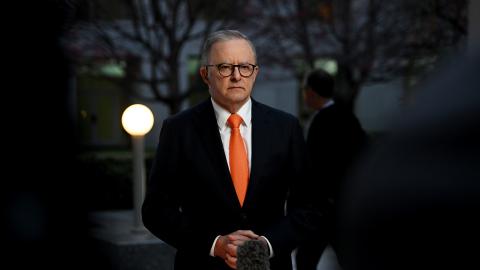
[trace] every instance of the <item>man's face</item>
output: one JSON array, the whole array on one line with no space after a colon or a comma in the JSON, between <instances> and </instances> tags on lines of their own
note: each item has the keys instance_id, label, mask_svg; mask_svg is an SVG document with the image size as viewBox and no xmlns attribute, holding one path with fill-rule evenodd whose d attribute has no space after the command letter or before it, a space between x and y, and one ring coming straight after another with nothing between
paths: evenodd
<instances>
[{"instance_id":1,"label":"man's face","mask_svg":"<svg viewBox=\"0 0 480 270\"><path fill-rule=\"evenodd\" d=\"M215 101L223 107L227 109L241 107L248 99L250 95L258 72L258 68L256 68L250 77L242 77L239 72L238 68L234 68L233 73L229 76L225 77L219 74L216 66L210 66L208 67L201 67L200 72L204 81L209 87L210 94ZM208 65L229 64L237 65L240 64L256 64L254 54L248 42L242 39L217 42L211 47Z\"/></svg>"}]
</instances>

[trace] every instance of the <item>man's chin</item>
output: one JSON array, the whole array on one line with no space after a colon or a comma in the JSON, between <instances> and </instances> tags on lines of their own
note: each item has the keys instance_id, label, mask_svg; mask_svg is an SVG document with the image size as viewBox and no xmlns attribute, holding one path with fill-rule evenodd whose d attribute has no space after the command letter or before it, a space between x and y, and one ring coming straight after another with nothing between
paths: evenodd
<instances>
[{"instance_id":1,"label":"man's chin","mask_svg":"<svg viewBox=\"0 0 480 270\"><path fill-rule=\"evenodd\" d=\"M241 104L245 103L248 99L248 97L250 96L242 94L244 95L240 95L230 96L230 97L229 101L233 103L234 104Z\"/></svg>"}]
</instances>

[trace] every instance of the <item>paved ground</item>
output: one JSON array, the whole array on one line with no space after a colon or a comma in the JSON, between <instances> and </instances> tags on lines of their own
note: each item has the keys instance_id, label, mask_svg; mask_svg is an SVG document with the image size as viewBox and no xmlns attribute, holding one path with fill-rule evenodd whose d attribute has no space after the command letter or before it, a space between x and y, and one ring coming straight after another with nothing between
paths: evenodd
<instances>
[{"instance_id":1,"label":"paved ground","mask_svg":"<svg viewBox=\"0 0 480 270\"><path fill-rule=\"evenodd\" d=\"M135 228L133 222L133 211L129 210L117 210L115 211L109 211L95 212L90 214L90 218L95 226L92 229L92 234L97 238L114 244L123 245L148 244L153 244L164 243L150 233L144 228Z\"/></svg>"},{"instance_id":2,"label":"paved ground","mask_svg":"<svg viewBox=\"0 0 480 270\"><path fill-rule=\"evenodd\" d=\"M133 211L125 210L120 211L114 211L96 212L91 214L91 220L95 225L92 229L92 233L95 239L98 239L98 246L103 255L109 260L113 270L169 270L173 269L173 259L175 250L154 236L145 229L133 227Z\"/></svg>"}]
</instances>

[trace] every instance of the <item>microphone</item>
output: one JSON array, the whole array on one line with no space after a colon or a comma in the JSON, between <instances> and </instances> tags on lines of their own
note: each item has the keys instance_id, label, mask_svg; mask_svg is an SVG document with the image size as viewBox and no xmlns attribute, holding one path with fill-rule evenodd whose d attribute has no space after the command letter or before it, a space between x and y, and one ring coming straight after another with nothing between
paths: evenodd
<instances>
[{"instance_id":1,"label":"microphone","mask_svg":"<svg viewBox=\"0 0 480 270\"><path fill-rule=\"evenodd\" d=\"M259 240L248 240L242 245L237 248L237 270L270 270L269 253L268 247L264 243Z\"/></svg>"}]
</instances>

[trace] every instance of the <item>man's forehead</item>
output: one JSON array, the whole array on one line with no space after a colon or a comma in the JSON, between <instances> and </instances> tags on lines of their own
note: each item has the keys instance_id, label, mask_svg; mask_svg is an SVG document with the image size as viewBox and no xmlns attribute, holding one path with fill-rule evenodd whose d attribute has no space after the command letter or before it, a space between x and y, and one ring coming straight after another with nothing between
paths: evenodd
<instances>
[{"instance_id":1,"label":"man's forehead","mask_svg":"<svg viewBox=\"0 0 480 270\"><path fill-rule=\"evenodd\" d=\"M232 39L234 40L219 41L213 44L211 48L210 53L212 55L216 54L220 54L240 52L248 54L254 55L253 50L248 41L247 41L243 39Z\"/></svg>"},{"instance_id":2,"label":"man's forehead","mask_svg":"<svg viewBox=\"0 0 480 270\"><path fill-rule=\"evenodd\" d=\"M249 50L238 50L230 48L224 48L226 49L218 50L213 50L209 58L211 63L216 62L213 64L225 63L229 63L233 64L237 63L255 63L256 61L254 54Z\"/></svg>"}]
</instances>

